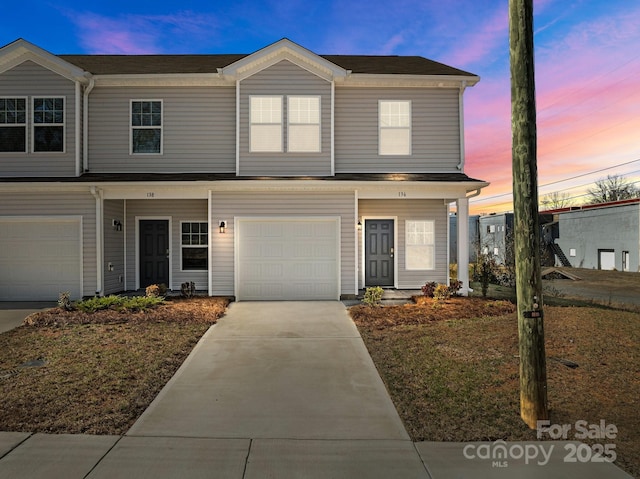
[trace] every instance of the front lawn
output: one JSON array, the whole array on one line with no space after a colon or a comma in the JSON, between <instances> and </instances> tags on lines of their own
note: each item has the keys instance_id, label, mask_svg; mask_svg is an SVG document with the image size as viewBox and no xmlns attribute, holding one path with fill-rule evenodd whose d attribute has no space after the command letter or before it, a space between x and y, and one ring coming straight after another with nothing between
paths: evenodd
<instances>
[{"instance_id":1,"label":"front lawn","mask_svg":"<svg viewBox=\"0 0 640 479\"><path fill-rule=\"evenodd\" d=\"M517 318L514 313L503 313L505 301L495 302L478 298L455 298L445 303L429 302L422 306L413 305L378 307L356 306L349 309L358 327L412 439L416 441L456 441L535 440L536 432L528 429L519 417L519 388ZM574 424L581 419L596 425L602 420L617 426L619 432L614 441L618 458L616 464L636 476L640 475L640 352L640 314L603 308L547 307L545 311L545 337L547 357L548 395L552 424ZM579 365L573 370L558 360L569 360ZM575 430L568 439L574 439Z\"/></svg>"},{"instance_id":2,"label":"front lawn","mask_svg":"<svg viewBox=\"0 0 640 479\"><path fill-rule=\"evenodd\" d=\"M79 311L65 312L57 308L30 316L26 325L0 335L0 396L2 400L0 411L0 431L89 434L124 434L150 403L178 368L203 334L225 311L227 301L213 298L195 298L188 300L172 300L145 312L117 311L110 309L89 314Z\"/></svg>"}]
</instances>

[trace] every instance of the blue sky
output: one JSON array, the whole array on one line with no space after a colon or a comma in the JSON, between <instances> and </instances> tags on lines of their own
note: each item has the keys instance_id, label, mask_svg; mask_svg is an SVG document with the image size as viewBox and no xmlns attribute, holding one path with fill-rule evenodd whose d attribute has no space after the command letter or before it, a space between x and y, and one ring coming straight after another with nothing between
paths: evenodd
<instances>
[{"instance_id":1,"label":"blue sky","mask_svg":"<svg viewBox=\"0 0 640 479\"><path fill-rule=\"evenodd\" d=\"M482 81L465 93L466 172L471 176L489 181L493 184L471 203L473 213L511 210L510 103L507 0L398 0L394 2L283 0L259 1L155 1L53 2L28 0L8 3L1 9L0 46L21 37L53 53L251 53L285 36L318 54L379 54L420 55L478 74ZM636 0L540 0L534 2L538 125L538 172L541 196L557 191L566 192L579 203L586 187L606 174L621 174L640 185L640 89L636 84L640 74L640 3Z\"/></svg>"}]
</instances>

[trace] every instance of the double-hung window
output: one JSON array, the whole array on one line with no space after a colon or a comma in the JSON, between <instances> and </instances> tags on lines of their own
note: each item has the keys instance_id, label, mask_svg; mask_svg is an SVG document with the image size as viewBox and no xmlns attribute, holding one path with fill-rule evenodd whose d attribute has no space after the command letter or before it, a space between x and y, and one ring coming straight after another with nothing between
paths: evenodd
<instances>
[{"instance_id":1,"label":"double-hung window","mask_svg":"<svg viewBox=\"0 0 640 479\"><path fill-rule=\"evenodd\" d=\"M0 152L26 152L27 122L26 98L0 98Z\"/></svg>"},{"instance_id":2,"label":"double-hung window","mask_svg":"<svg viewBox=\"0 0 640 479\"><path fill-rule=\"evenodd\" d=\"M288 146L287 150L290 152L320 152L321 148L320 139L320 96L288 96Z\"/></svg>"},{"instance_id":3,"label":"double-hung window","mask_svg":"<svg viewBox=\"0 0 640 479\"><path fill-rule=\"evenodd\" d=\"M431 270L435 268L435 233L434 235L435 226L433 220L407 220L405 223L405 266L407 270Z\"/></svg>"},{"instance_id":4,"label":"double-hung window","mask_svg":"<svg viewBox=\"0 0 640 479\"><path fill-rule=\"evenodd\" d=\"M207 222L181 222L181 263L183 271L192 270L208 270L208 226Z\"/></svg>"},{"instance_id":5,"label":"double-hung window","mask_svg":"<svg viewBox=\"0 0 640 479\"><path fill-rule=\"evenodd\" d=\"M379 100L379 155L411 155L411 101L401 101Z\"/></svg>"},{"instance_id":6,"label":"double-hung window","mask_svg":"<svg viewBox=\"0 0 640 479\"><path fill-rule=\"evenodd\" d=\"M33 97L33 152L64 152L65 120L65 101L64 97Z\"/></svg>"},{"instance_id":7,"label":"double-hung window","mask_svg":"<svg viewBox=\"0 0 640 479\"><path fill-rule=\"evenodd\" d=\"M283 121L282 106L283 100L281 96L250 96L250 152L283 152L283 136L282 127Z\"/></svg>"},{"instance_id":8,"label":"double-hung window","mask_svg":"<svg viewBox=\"0 0 640 479\"><path fill-rule=\"evenodd\" d=\"M131 154L162 154L163 118L162 112L163 104L161 100L131 100Z\"/></svg>"}]
</instances>

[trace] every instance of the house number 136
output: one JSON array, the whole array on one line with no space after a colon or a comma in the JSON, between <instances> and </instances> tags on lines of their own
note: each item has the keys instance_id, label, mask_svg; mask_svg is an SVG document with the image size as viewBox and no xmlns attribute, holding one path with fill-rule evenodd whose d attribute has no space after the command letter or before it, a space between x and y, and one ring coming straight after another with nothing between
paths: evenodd
<instances>
[{"instance_id":1,"label":"house number 136","mask_svg":"<svg viewBox=\"0 0 640 479\"><path fill-rule=\"evenodd\" d=\"M398 193L398 197L404 198L408 196L407 195L406 192L401 191L399 192Z\"/></svg>"}]
</instances>

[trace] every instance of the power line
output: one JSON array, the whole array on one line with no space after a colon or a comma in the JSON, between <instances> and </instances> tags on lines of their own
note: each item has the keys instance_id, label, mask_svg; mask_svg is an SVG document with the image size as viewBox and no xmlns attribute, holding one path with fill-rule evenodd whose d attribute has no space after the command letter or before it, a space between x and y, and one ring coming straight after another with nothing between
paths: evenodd
<instances>
[{"instance_id":1,"label":"power line","mask_svg":"<svg viewBox=\"0 0 640 479\"><path fill-rule=\"evenodd\" d=\"M640 158L633 160L608 167L577 175L568 178L547 183L539 186L541 188L568 181L598 173L634 163L640 161ZM487 200L499 198L506 196L512 195L512 192L507 192L502 194L494 195L489 197L479 198L475 201L471 200L471 202L485 201Z\"/></svg>"}]
</instances>

